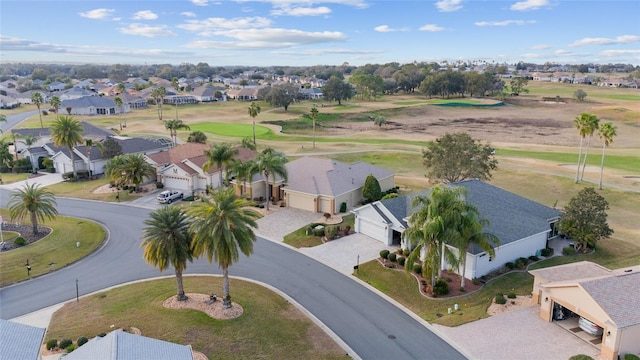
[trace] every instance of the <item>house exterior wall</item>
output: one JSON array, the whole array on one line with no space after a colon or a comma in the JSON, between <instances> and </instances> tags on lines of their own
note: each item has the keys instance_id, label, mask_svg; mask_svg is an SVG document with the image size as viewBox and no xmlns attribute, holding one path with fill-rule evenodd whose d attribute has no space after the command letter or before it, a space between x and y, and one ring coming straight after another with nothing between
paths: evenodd
<instances>
[{"instance_id":1,"label":"house exterior wall","mask_svg":"<svg viewBox=\"0 0 640 360\"><path fill-rule=\"evenodd\" d=\"M488 254L479 254L470 259L469 265L467 271L471 271L471 279L483 276L501 267L506 263L515 260L520 257L528 257L536 254L537 251L546 247L547 230L540 233L517 241L502 245L495 249L495 258L491 259Z\"/></svg>"},{"instance_id":2,"label":"house exterior wall","mask_svg":"<svg viewBox=\"0 0 640 360\"><path fill-rule=\"evenodd\" d=\"M389 229L388 225L383 224L372 221L370 221L368 217L356 216L354 227L354 232L361 233L379 241L387 245L391 245L390 242Z\"/></svg>"},{"instance_id":3,"label":"house exterior wall","mask_svg":"<svg viewBox=\"0 0 640 360\"><path fill-rule=\"evenodd\" d=\"M313 212L317 212L317 197L314 195L307 194L288 191L285 191L286 196L287 206L299 209Z\"/></svg>"},{"instance_id":4,"label":"house exterior wall","mask_svg":"<svg viewBox=\"0 0 640 360\"><path fill-rule=\"evenodd\" d=\"M335 212L335 207L333 206L334 202L334 198L322 195L318 197L318 212L334 214Z\"/></svg>"},{"instance_id":5,"label":"house exterior wall","mask_svg":"<svg viewBox=\"0 0 640 360\"><path fill-rule=\"evenodd\" d=\"M378 179L381 189L383 192L392 188L395 187L395 175L393 175L384 179Z\"/></svg>"},{"instance_id":6,"label":"house exterior wall","mask_svg":"<svg viewBox=\"0 0 640 360\"><path fill-rule=\"evenodd\" d=\"M612 356L608 359L616 359L619 353L622 357L626 354L640 354L640 342L637 340L640 339L640 325L633 326L618 330L619 332L619 344L618 351L611 354ZM609 348L608 339L607 338L604 344ZM603 355L605 355L604 345L603 347ZM611 347L615 349L615 345Z\"/></svg>"}]
</instances>

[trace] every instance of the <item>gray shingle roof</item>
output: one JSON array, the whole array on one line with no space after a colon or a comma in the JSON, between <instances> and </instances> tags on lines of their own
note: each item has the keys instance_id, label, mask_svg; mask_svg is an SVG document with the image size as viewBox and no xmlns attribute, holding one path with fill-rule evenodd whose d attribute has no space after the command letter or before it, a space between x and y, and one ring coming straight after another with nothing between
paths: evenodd
<instances>
[{"instance_id":1,"label":"gray shingle roof","mask_svg":"<svg viewBox=\"0 0 640 360\"><path fill-rule=\"evenodd\" d=\"M71 107L74 108L85 108L89 107L104 108L111 108L115 107L114 101L108 98L97 96L84 96L80 98L64 100L62 102L61 108ZM77 87L73 89L78 89Z\"/></svg>"},{"instance_id":2,"label":"gray shingle roof","mask_svg":"<svg viewBox=\"0 0 640 360\"><path fill-rule=\"evenodd\" d=\"M0 359L23 360L39 360L40 348L45 333L45 329L17 323L0 319Z\"/></svg>"},{"instance_id":3,"label":"gray shingle roof","mask_svg":"<svg viewBox=\"0 0 640 360\"><path fill-rule=\"evenodd\" d=\"M544 268L529 271L532 275L541 277L548 281L565 281L599 277L612 275L610 270L592 262L586 261L579 262Z\"/></svg>"},{"instance_id":4,"label":"gray shingle roof","mask_svg":"<svg viewBox=\"0 0 640 360\"><path fill-rule=\"evenodd\" d=\"M585 290L611 318L619 328L623 328L640 324L640 272L635 272L579 282Z\"/></svg>"},{"instance_id":5,"label":"gray shingle roof","mask_svg":"<svg viewBox=\"0 0 640 360\"><path fill-rule=\"evenodd\" d=\"M138 335L134 335L121 331L113 331L104 337L96 337L66 356L64 360L83 360L87 359L98 360L138 360L143 359L166 360L192 360L193 358L191 347L187 345L181 345Z\"/></svg>"}]
</instances>

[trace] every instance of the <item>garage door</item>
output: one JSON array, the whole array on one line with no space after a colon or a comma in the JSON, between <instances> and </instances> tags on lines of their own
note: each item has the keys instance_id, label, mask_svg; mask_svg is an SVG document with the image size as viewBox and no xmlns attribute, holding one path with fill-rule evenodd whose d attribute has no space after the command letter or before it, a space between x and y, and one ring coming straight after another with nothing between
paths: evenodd
<instances>
[{"instance_id":1,"label":"garage door","mask_svg":"<svg viewBox=\"0 0 640 360\"><path fill-rule=\"evenodd\" d=\"M314 198L308 198L290 193L286 196L288 196L288 206L290 207L308 211L315 212Z\"/></svg>"},{"instance_id":2,"label":"garage door","mask_svg":"<svg viewBox=\"0 0 640 360\"><path fill-rule=\"evenodd\" d=\"M186 191L188 190L188 180L183 178L167 176L163 176L163 183L166 188L171 189Z\"/></svg>"},{"instance_id":3,"label":"garage door","mask_svg":"<svg viewBox=\"0 0 640 360\"><path fill-rule=\"evenodd\" d=\"M387 235L383 225L372 222L366 219L361 217L356 217L356 228L359 229L359 232L372 238L387 244Z\"/></svg>"}]
</instances>

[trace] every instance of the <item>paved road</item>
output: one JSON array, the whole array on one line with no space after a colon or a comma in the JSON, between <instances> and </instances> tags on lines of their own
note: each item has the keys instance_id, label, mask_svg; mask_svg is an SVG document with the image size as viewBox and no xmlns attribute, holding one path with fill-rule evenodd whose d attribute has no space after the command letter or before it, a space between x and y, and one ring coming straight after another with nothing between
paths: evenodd
<instances>
[{"instance_id":1,"label":"paved road","mask_svg":"<svg viewBox=\"0 0 640 360\"><path fill-rule=\"evenodd\" d=\"M388 358L405 359L431 358L444 359L464 359L463 355L419 322L380 296L346 276L296 251L264 239L258 239L253 256L244 258L230 269L231 275L251 278L271 285L278 288L290 296L313 314L343 340L363 359L384 359ZM104 247L83 261L45 276L12 286L0 289L0 318L8 319L75 298L75 278L79 280L80 295L123 283L158 276L158 271L143 262L139 239L143 226L141 219L145 219L150 210L126 205L60 198L57 203L60 214L91 219L103 224L110 230L110 239ZM190 264L187 273L219 273L218 267L201 260ZM6 204L7 191L0 190L0 199Z\"/></svg>"},{"instance_id":2,"label":"paved road","mask_svg":"<svg viewBox=\"0 0 640 360\"><path fill-rule=\"evenodd\" d=\"M8 115L6 116L7 122L0 122L0 129L5 132L15 127L27 118L34 115L38 114L37 109L32 111L28 111L23 113Z\"/></svg>"}]
</instances>

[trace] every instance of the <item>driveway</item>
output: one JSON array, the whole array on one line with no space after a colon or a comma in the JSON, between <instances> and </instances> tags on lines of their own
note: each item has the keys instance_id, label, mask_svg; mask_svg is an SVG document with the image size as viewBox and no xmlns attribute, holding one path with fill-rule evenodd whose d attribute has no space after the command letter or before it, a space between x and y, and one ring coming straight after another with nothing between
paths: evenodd
<instances>
[{"instance_id":1,"label":"driveway","mask_svg":"<svg viewBox=\"0 0 640 360\"><path fill-rule=\"evenodd\" d=\"M275 242L282 242L284 236L310 223L318 221L322 217L322 213L315 213L287 207L270 206L271 213L257 220L258 227L256 235Z\"/></svg>"},{"instance_id":2,"label":"driveway","mask_svg":"<svg viewBox=\"0 0 640 360\"><path fill-rule=\"evenodd\" d=\"M12 190L14 189L21 188L26 184L39 184L42 186L46 186L55 184L63 181L61 173L39 173L38 176L27 178L25 180L19 181L4 185L0 185L0 189L1 188Z\"/></svg>"},{"instance_id":3,"label":"driveway","mask_svg":"<svg viewBox=\"0 0 640 360\"><path fill-rule=\"evenodd\" d=\"M552 360L565 360L574 355L583 354L596 358L600 352L593 346L557 325L543 320L539 316L539 309L536 304L522 309L500 314L456 327L447 327L439 325L433 325L438 331L461 346L471 358L481 360L508 359L531 360L543 359Z\"/></svg>"}]
</instances>

